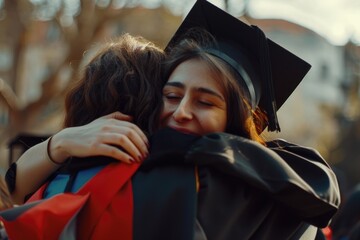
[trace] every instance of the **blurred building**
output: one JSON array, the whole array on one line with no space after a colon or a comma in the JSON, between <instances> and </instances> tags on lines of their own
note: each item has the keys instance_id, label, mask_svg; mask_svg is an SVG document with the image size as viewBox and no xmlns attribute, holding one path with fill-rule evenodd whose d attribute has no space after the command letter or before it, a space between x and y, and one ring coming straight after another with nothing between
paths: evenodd
<instances>
[{"instance_id":1,"label":"blurred building","mask_svg":"<svg viewBox=\"0 0 360 240\"><path fill-rule=\"evenodd\" d=\"M282 132L273 136L278 137L283 137L292 141L319 149L324 154L337 136L339 130L336 120L334 116L336 112L341 111L347 104L347 93L345 92L346 86L351 85L352 77L347 68L348 60L346 56L344 46L335 46L331 44L325 39L316 33L308 29L293 23L284 20L266 19L249 19L249 22L262 28L270 39L279 44L310 63L312 67L309 72L292 95L279 111L279 116Z\"/></svg>"},{"instance_id":2,"label":"blurred building","mask_svg":"<svg viewBox=\"0 0 360 240\"><path fill-rule=\"evenodd\" d=\"M278 134L271 134L270 137L281 137L291 141L318 149L335 170L343 194L360 182L360 175L358 174L360 166L360 47L350 42L344 46L335 46L316 33L299 25L284 20L264 19L250 19L251 24L260 26L266 33L268 37L310 63L312 67L302 82L279 111L278 115L282 132Z\"/></svg>"}]
</instances>

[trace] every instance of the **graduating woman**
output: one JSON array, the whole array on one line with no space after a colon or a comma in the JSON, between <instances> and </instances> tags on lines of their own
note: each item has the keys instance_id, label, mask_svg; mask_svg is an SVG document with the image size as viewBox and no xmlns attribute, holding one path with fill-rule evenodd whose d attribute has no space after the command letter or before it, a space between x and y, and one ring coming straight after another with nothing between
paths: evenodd
<instances>
[{"instance_id":1,"label":"graduating woman","mask_svg":"<svg viewBox=\"0 0 360 240\"><path fill-rule=\"evenodd\" d=\"M277 106L281 106L310 68L307 63L265 37L259 28L247 25L207 2L200 0L194 6L170 42L166 50L168 54L165 64L165 76L168 80L163 89L164 107L160 119L161 125L186 134L164 133L158 137L156 133L151 140L150 156L142 165L133 178L135 208L134 209L134 239L315 239L317 228L325 227L338 208L339 202L339 190L335 175L317 151L280 140L265 142L259 134L267 126L269 130L280 130L276 116ZM191 142L191 147L186 146L186 142ZM199 139L195 136L204 136Z\"/></svg>"},{"instance_id":2,"label":"graduating woman","mask_svg":"<svg viewBox=\"0 0 360 240\"><path fill-rule=\"evenodd\" d=\"M168 46L169 55L165 65L165 77L167 81L163 88L164 107L160 116L160 123L164 129L151 136L150 155L133 176L128 178L132 185L129 208L133 210L130 227L134 239L283 239L315 238L317 228L326 226L337 209L339 202L339 193L335 176L331 169L316 151L279 140L266 143L259 135L267 124L270 130L279 130L276 115L276 103L279 107L292 92L309 69L309 65L305 62L266 38L259 28L248 26L205 1L198 0ZM55 146L62 151L76 153L65 141L53 141L48 150L54 161L60 162L66 159L51 149ZM99 232L110 238L106 230L95 226L88 230L90 235ZM112 145L123 146L115 141L99 140L108 147ZM109 178L105 188L114 183L115 178ZM138 147L133 138L129 138L131 146ZM211 33L201 30L187 30L194 27L206 29ZM127 148L123 154L133 155ZM108 225L123 225L117 221ZM232 30L224 29L224 24ZM261 108L266 112L260 113Z\"/></svg>"}]
</instances>

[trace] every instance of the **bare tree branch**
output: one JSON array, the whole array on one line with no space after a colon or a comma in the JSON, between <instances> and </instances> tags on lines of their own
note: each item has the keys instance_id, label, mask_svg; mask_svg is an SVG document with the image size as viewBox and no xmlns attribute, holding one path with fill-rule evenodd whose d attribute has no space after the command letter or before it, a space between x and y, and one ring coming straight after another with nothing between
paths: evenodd
<instances>
[{"instance_id":1,"label":"bare tree branch","mask_svg":"<svg viewBox=\"0 0 360 240\"><path fill-rule=\"evenodd\" d=\"M10 71L11 87L16 90L17 82L19 78L18 77L19 72L17 67L18 67L17 63L21 60L21 55L23 52L24 46L25 32L25 28L20 19L18 8L18 2L10 0L5 0L5 9L8 14L7 21L12 23L7 25L8 44L13 50L13 66Z\"/></svg>"},{"instance_id":2,"label":"bare tree branch","mask_svg":"<svg viewBox=\"0 0 360 240\"><path fill-rule=\"evenodd\" d=\"M11 87L1 78L0 79L0 101L8 107L10 112L15 112L20 110L20 103L16 95L13 91Z\"/></svg>"}]
</instances>

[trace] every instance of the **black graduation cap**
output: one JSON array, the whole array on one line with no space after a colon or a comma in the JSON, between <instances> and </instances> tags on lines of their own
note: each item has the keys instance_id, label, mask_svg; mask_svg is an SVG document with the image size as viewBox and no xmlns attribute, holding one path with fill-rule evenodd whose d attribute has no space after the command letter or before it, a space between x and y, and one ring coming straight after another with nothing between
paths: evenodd
<instances>
[{"instance_id":1,"label":"black graduation cap","mask_svg":"<svg viewBox=\"0 0 360 240\"><path fill-rule=\"evenodd\" d=\"M262 31L256 26L250 26L210 3L205 0L198 0L188 14L170 41L165 50L166 51L170 49L180 41L189 29L196 28L202 28L206 30L215 37L218 43L217 47L213 49L209 49L207 52L220 58L229 64L238 72L241 77L239 81L248 91L253 109L258 106L265 111L268 117L268 131L281 131L278 122L276 112L295 89L309 70L311 66L306 62L272 41L266 37Z\"/></svg>"}]
</instances>

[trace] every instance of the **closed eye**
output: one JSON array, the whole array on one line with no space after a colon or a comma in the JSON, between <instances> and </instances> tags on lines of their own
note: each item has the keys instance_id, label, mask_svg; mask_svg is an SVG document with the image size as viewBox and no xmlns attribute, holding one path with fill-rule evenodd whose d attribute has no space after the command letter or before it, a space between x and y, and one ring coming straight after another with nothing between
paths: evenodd
<instances>
[{"instance_id":1,"label":"closed eye","mask_svg":"<svg viewBox=\"0 0 360 240\"><path fill-rule=\"evenodd\" d=\"M183 97L181 95L173 93L166 93L168 94L164 94L164 97L168 100L174 100L172 101L176 100L179 100Z\"/></svg>"},{"instance_id":2,"label":"closed eye","mask_svg":"<svg viewBox=\"0 0 360 240\"><path fill-rule=\"evenodd\" d=\"M210 107L215 106L212 102L204 101L198 101L201 105L208 106Z\"/></svg>"}]
</instances>

